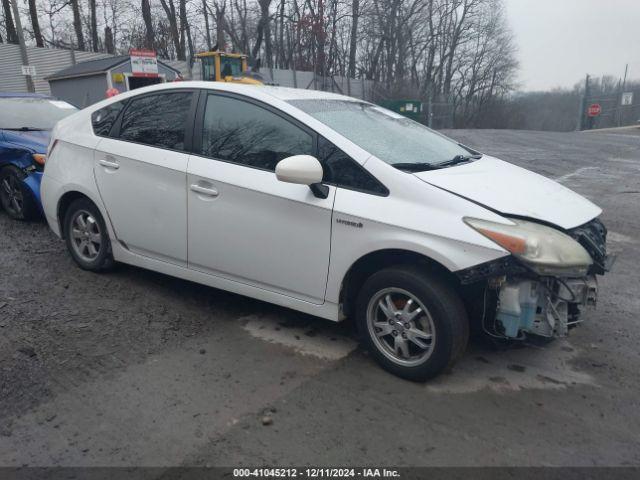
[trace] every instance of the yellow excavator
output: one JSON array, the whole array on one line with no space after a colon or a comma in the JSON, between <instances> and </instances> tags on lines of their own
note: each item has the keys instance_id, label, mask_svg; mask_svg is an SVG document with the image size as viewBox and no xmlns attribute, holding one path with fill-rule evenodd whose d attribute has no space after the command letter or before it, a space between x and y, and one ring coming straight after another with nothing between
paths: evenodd
<instances>
[{"instance_id":1,"label":"yellow excavator","mask_svg":"<svg viewBox=\"0 0 640 480\"><path fill-rule=\"evenodd\" d=\"M213 50L196 54L195 57L201 61L201 79L204 81L221 81L234 83L258 85L263 85L264 83L261 76L256 72L250 72L248 66L247 55L241 54L223 52L217 50Z\"/></svg>"}]
</instances>

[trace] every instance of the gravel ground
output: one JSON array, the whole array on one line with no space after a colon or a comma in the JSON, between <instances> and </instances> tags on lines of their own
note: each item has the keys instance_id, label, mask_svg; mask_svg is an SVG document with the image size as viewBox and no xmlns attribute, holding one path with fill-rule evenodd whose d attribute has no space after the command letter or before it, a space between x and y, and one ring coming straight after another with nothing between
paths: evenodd
<instances>
[{"instance_id":1,"label":"gravel ground","mask_svg":"<svg viewBox=\"0 0 640 480\"><path fill-rule=\"evenodd\" d=\"M124 265L111 274L96 275L79 270L44 223L17 223L0 214L0 466L41 465L129 466L302 464L343 465L552 465L583 466L640 465L640 354L639 246L640 242L640 136L615 133L552 133L487 130L447 132L466 144L558 180L604 207L604 220L610 230L609 249L619 256L613 272L602 279L600 303L570 338L542 348L533 346L497 351L476 342L453 372L425 385L403 381L383 372L355 344L350 324L334 324L264 303Z\"/></svg>"}]
</instances>

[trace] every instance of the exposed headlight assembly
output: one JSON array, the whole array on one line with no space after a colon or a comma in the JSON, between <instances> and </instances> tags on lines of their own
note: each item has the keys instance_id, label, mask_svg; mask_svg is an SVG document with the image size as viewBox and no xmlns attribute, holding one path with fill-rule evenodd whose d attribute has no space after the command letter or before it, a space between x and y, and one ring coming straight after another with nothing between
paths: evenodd
<instances>
[{"instance_id":1,"label":"exposed headlight assembly","mask_svg":"<svg viewBox=\"0 0 640 480\"><path fill-rule=\"evenodd\" d=\"M581 245L569 236L555 229L537 223L521 220L509 219L514 225L508 225L474 218L464 217L464 222L475 230L504 248L527 265L539 275L584 276L592 263L590 255Z\"/></svg>"}]
</instances>

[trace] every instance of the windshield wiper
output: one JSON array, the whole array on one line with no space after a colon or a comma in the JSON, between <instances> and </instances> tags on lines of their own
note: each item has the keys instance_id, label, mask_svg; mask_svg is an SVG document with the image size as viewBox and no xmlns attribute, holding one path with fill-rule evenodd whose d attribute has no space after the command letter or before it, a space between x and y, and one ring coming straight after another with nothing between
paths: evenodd
<instances>
[{"instance_id":1,"label":"windshield wiper","mask_svg":"<svg viewBox=\"0 0 640 480\"><path fill-rule=\"evenodd\" d=\"M462 163L470 162L473 160L479 159L483 156L480 154L474 154L472 155L458 155L449 160L439 163L417 162L398 163L390 164L394 167L407 172L416 172L440 169Z\"/></svg>"},{"instance_id":2,"label":"windshield wiper","mask_svg":"<svg viewBox=\"0 0 640 480\"><path fill-rule=\"evenodd\" d=\"M473 160L479 159L483 156L480 154L473 155L458 155L449 160L439 163L434 166L441 168L456 165L461 163L465 163L470 162Z\"/></svg>"},{"instance_id":3,"label":"windshield wiper","mask_svg":"<svg viewBox=\"0 0 640 480\"><path fill-rule=\"evenodd\" d=\"M3 128L4 130L17 131L43 131L46 129L31 127L22 126L24 127L15 127Z\"/></svg>"},{"instance_id":4,"label":"windshield wiper","mask_svg":"<svg viewBox=\"0 0 640 480\"><path fill-rule=\"evenodd\" d=\"M417 172L431 170L439 169L440 167L435 164L424 162L420 163L409 162L405 163L395 163L390 165L398 169L409 172Z\"/></svg>"}]
</instances>

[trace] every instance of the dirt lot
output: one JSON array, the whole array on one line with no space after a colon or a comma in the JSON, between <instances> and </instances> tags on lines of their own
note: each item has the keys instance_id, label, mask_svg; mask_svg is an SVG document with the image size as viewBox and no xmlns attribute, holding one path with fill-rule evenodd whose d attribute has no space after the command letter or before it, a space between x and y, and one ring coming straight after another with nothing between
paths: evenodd
<instances>
[{"instance_id":1,"label":"dirt lot","mask_svg":"<svg viewBox=\"0 0 640 480\"><path fill-rule=\"evenodd\" d=\"M546 133L505 131L456 131L449 134L479 149L563 182L605 208L604 220L611 231L609 249L620 255L613 272L602 280L600 303L570 338L543 348L528 347L498 352L476 342L453 372L427 385L413 384L384 373L355 345L349 324L333 324L267 304L127 266L101 276L79 270L44 223L16 224L0 212L0 465L287 465L291 464L354 465L640 465L640 290L640 136L619 134ZM265 415L274 423L262 425Z\"/></svg>"}]
</instances>

